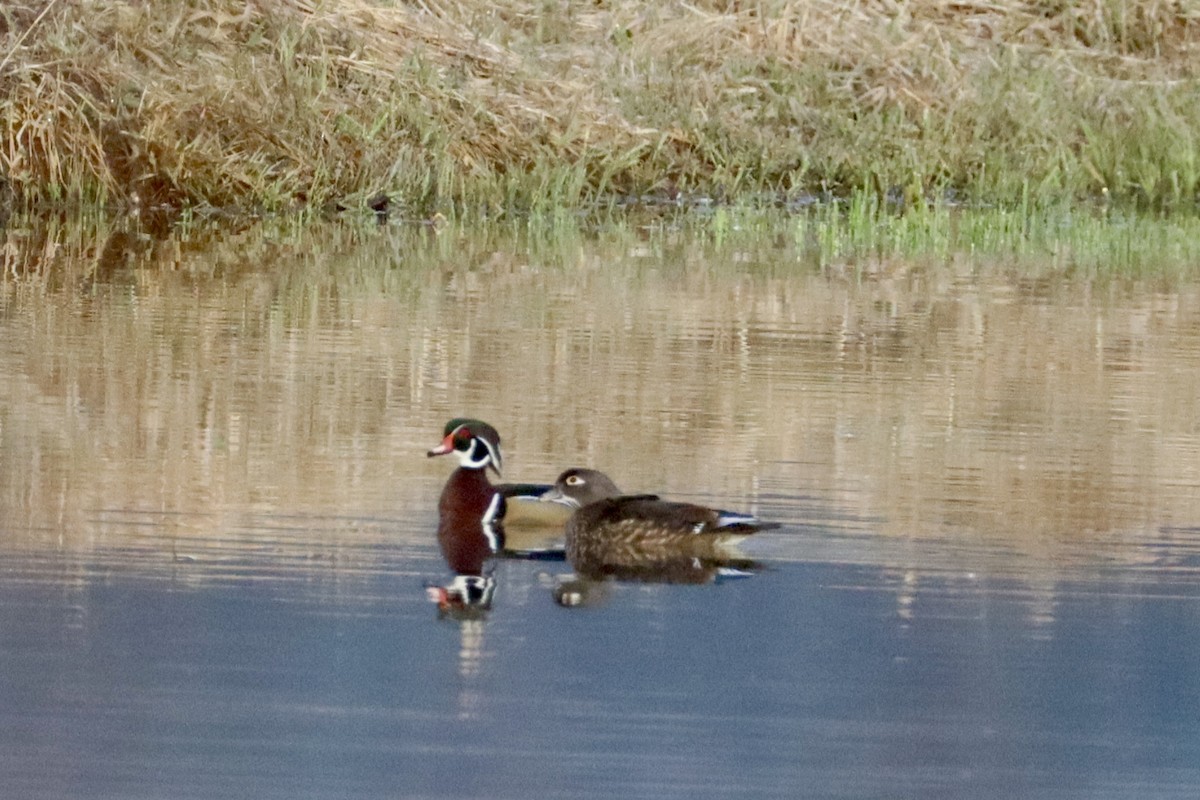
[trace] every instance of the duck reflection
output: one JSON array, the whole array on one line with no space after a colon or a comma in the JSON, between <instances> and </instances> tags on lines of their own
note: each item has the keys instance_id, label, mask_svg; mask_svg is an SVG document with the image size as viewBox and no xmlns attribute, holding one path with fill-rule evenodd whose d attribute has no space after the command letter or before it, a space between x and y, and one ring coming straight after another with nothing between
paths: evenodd
<instances>
[{"instance_id":1,"label":"duck reflection","mask_svg":"<svg viewBox=\"0 0 1200 800\"><path fill-rule=\"evenodd\" d=\"M656 495L623 495L611 479L597 470L573 468L561 474L553 487L541 496L547 502L567 503L576 509L564 528L566 555L576 574L560 580L554 590L555 601L565 606L588 605L603 601L607 591L599 584L610 580L649 583L702 584L751 575L763 566L739 552L736 543L755 533L779 527L777 523L761 521L751 515L720 510L693 504L662 500Z\"/></svg>"},{"instance_id":2,"label":"duck reflection","mask_svg":"<svg viewBox=\"0 0 1200 800\"><path fill-rule=\"evenodd\" d=\"M457 574L448 583L440 585L430 585L426 587L427 595L438 607L439 617L450 617L458 619L476 619L484 617L491 607L496 585L494 575L471 575Z\"/></svg>"},{"instance_id":3,"label":"duck reflection","mask_svg":"<svg viewBox=\"0 0 1200 800\"><path fill-rule=\"evenodd\" d=\"M427 595L438 606L439 616L463 619L482 618L490 611L497 584L494 574L499 559L514 559L544 561L565 561L562 540L562 528L528 529L518 530L516 536L509 536L502 525L496 522L464 524L443 520L439 523L438 540L442 555L453 576L447 583L426 585Z\"/></svg>"},{"instance_id":4,"label":"duck reflection","mask_svg":"<svg viewBox=\"0 0 1200 800\"><path fill-rule=\"evenodd\" d=\"M552 588L555 602L564 606L597 605L607 600L609 581L672 584L697 584L718 583L726 580L749 577L764 567L762 563L735 552L705 555L689 554L686 547L674 552L627 550L619 555L610 551L571 562L575 573L559 578Z\"/></svg>"},{"instance_id":5,"label":"duck reflection","mask_svg":"<svg viewBox=\"0 0 1200 800\"><path fill-rule=\"evenodd\" d=\"M496 587L490 560L485 559L468 573L458 572L446 584L426 586L427 597L437 605L439 619L448 619L456 623L459 635L459 645L457 655L457 673L464 682L460 685L458 701L460 718L469 719L477 716L480 696L474 680L483 670L488 652L485 646L485 630ZM457 556L447 556L448 561ZM465 562L458 561L461 568Z\"/></svg>"},{"instance_id":6,"label":"duck reflection","mask_svg":"<svg viewBox=\"0 0 1200 800\"><path fill-rule=\"evenodd\" d=\"M494 562L502 546L503 532L498 523L490 521L466 520L450 515L441 515L437 538L443 558L454 576L447 584L427 587L427 595L438 605L439 615L457 618L478 618L485 615L491 608L496 586L494 575Z\"/></svg>"},{"instance_id":7,"label":"duck reflection","mask_svg":"<svg viewBox=\"0 0 1200 800\"><path fill-rule=\"evenodd\" d=\"M463 477L464 470L460 467L448 483L440 505L437 538L441 554L454 577L442 585L426 585L427 597L437 605L439 619L449 619L457 622L460 639L457 661L459 677L464 679L459 696L460 716L466 720L477 715L480 695L472 680L482 671L485 661L485 627L496 591L495 562L503 548L504 531L492 512L496 505L485 495L486 506L478 503L476 508L467 507L465 514L461 506L447 502L447 495L452 495L455 480ZM471 513L482 508L482 513Z\"/></svg>"}]
</instances>

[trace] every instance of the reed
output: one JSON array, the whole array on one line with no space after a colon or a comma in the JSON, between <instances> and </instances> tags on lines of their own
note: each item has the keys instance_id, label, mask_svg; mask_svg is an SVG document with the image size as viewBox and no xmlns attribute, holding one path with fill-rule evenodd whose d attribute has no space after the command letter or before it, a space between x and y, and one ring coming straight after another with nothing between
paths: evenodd
<instances>
[{"instance_id":1,"label":"reed","mask_svg":"<svg viewBox=\"0 0 1200 800\"><path fill-rule=\"evenodd\" d=\"M1053 0L869 1L817 0L555 3L538 0L427 0L413 4L360 0L165 0L18 0L0 6L0 178L9 197L24 205L67 203L276 210L364 206L384 195L401 213L482 215L610 203L620 198L779 200L820 192L847 197L855 188L916 201L947 196L1014 207L1099 197L1163 208L1194 205L1200 185L1200 9L1193 0L1101 0L1083 5Z\"/></svg>"}]
</instances>

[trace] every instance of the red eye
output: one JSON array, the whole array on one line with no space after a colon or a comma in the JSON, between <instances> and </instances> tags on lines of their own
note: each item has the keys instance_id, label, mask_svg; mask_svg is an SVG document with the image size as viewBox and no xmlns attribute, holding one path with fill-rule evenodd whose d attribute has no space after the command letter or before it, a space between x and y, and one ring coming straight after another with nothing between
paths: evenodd
<instances>
[{"instance_id":1,"label":"red eye","mask_svg":"<svg viewBox=\"0 0 1200 800\"><path fill-rule=\"evenodd\" d=\"M455 442L459 445L467 444L472 438L472 434L464 427L457 430L454 435Z\"/></svg>"}]
</instances>

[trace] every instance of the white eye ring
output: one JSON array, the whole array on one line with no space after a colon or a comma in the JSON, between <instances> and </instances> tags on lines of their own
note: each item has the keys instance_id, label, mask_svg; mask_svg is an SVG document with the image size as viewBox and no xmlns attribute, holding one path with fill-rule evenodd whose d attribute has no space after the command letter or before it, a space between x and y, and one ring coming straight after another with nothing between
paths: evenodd
<instances>
[{"instance_id":1,"label":"white eye ring","mask_svg":"<svg viewBox=\"0 0 1200 800\"><path fill-rule=\"evenodd\" d=\"M576 486L584 484L586 482L581 477L573 475L567 478L565 482L569 486Z\"/></svg>"}]
</instances>

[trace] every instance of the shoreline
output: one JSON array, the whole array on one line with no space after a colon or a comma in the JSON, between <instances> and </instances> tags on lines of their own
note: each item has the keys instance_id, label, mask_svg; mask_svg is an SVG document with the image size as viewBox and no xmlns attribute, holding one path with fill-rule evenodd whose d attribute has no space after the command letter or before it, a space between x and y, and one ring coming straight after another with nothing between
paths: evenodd
<instances>
[{"instance_id":1,"label":"shoreline","mask_svg":"<svg viewBox=\"0 0 1200 800\"><path fill-rule=\"evenodd\" d=\"M363 0L317 1L51 2L15 4L0 16L0 185L16 209L61 204L263 211L385 208L412 217L488 215L604 205L619 197L704 198L735 205L747 198L874 195L916 205L953 198L1010 207L1103 201L1158 210L1194 209L1200 188L1200 15L1180 4L1129 2L1088 9L1013 1L944 3L740 2L559 4L454 2L401 7Z\"/></svg>"}]
</instances>

